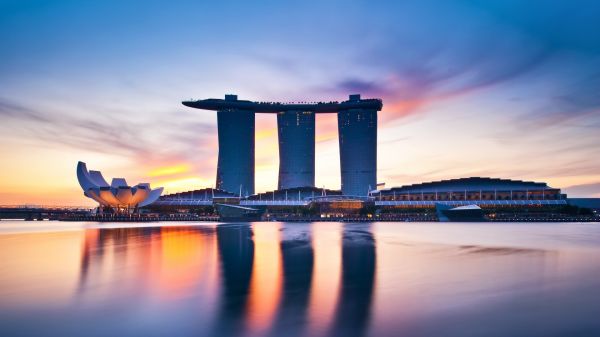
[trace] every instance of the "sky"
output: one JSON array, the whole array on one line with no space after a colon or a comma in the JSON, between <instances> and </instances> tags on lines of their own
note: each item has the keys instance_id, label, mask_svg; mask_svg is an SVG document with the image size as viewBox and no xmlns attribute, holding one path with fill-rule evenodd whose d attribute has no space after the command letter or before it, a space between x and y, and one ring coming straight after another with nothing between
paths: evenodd
<instances>
[{"instance_id":1,"label":"sky","mask_svg":"<svg viewBox=\"0 0 600 337\"><path fill-rule=\"evenodd\" d=\"M378 155L378 180L388 187L451 178L478 176L544 181L574 197L600 196L600 1L489 0L437 1L252 1L0 0L0 204L87 205L75 175L77 160L85 161L90 169L101 170L106 177L125 177L131 185L142 182L164 187L168 193L214 186L218 148L215 112L186 108L180 101L191 99L221 98L226 94L237 94L240 99L263 101L344 101L349 94L359 93L365 98L383 98L384 108L379 114ZM278 154L275 116L264 114L256 117L256 191L272 190L277 187ZM328 188L340 188L336 115L317 115L316 184Z\"/></svg>"}]
</instances>

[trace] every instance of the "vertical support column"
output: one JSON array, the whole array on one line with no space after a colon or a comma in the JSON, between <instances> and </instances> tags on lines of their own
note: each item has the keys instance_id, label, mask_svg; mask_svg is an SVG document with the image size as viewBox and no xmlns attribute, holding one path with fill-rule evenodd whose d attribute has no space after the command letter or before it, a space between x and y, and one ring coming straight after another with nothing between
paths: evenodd
<instances>
[{"instance_id":1,"label":"vertical support column","mask_svg":"<svg viewBox=\"0 0 600 337\"><path fill-rule=\"evenodd\" d=\"M315 113L310 111L305 112L299 111L284 111L277 114L278 127L279 153L280 162L279 167L278 189L283 189L299 187L314 187L315 181Z\"/></svg>"},{"instance_id":2,"label":"vertical support column","mask_svg":"<svg viewBox=\"0 0 600 337\"><path fill-rule=\"evenodd\" d=\"M219 150L216 187L237 194L241 192L242 196L246 196L254 194L255 160L255 117L254 112L241 110L226 110L217 112Z\"/></svg>"},{"instance_id":3,"label":"vertical support column","mask_svg":"<svg viewBox=\"0 0 600 337\"><path fill-rule=\"evenodd\" d=\"M376 189L377 155L377 110L355 109L340 111L338 114L338 123L340 154L341 178L342 194L347 195L366 196L370 190Z\"/></svg>"}]
</instances>

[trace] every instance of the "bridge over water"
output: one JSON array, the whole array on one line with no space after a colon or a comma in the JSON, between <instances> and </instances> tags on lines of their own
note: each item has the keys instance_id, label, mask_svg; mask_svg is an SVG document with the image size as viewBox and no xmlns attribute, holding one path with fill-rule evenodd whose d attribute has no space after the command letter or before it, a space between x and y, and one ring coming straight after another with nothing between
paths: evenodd
<instances>
[{"instance_id":1,"label":"bridge over water","mask_svg":"<svg viewBox=\"0 0 600 337\"><path fill-rule=\"evenodd\" d=\"M82 206L66 206L44 205L0 205L0 220L43 220L56 219L66 214L86 214L92 210L92 207Z\"/></svg>"}]
</instances>

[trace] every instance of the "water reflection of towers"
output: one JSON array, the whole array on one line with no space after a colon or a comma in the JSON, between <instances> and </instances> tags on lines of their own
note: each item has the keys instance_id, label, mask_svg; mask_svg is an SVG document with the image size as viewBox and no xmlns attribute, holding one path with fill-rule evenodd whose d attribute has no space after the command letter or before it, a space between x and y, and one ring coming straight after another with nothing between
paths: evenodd
<instances>
[{"instance_id":1,"label":"water reflection of towers","mask_svg":"<svg viewBox=\"0 0 600 337\"><path fill-rule=\"evenodd\" d=\"M374 238L368 225L346 225L337 234L341 236L341 251L340 282L334 288L326 289L321 288L319 292L337 292L332 316L315 314L310 311L319 311L319 298L327 294L317 292L318 285L313 281L324 278L315 276L315 261L318 254L328 254L325 248L313 249L313 226L332 226L328 224L297 224L285 226L279 230L279 252L260 258L261 241L253 241L252 232L255 238L262 235L264 231L272 232L274 224L257 224L253 228L245 225L217 228L217 233L222 266L222 279L221 308L218 316L215 333L226 333L221 335L238 335L243 331L260 335L278 336L283 335L290 336L295 335L360 336L364 334L368 325L374 288L376 255ZM270 279L264 276L273 269L267 268L253 268L253 264L264 264L264 258L271 260L271 265L278 265L279 278L274 276L271 280L279 284L254 285L253 279ZM258 287L262 288L262 299L269 302L269 293L276 296L275 308L266 303L257 306L254 292L261 291ZM311 322L320 319L327 320L326 322ZM329 249L340 249L332 245ZM340 230L339 226L331 230Z\"/></svg>"},{"instance_id":2,"label":"water reflection of towers","mask_svg":"<svg viewBox=\"0 0 600 337\"><path fill-rule=\"evenodd\" d=\"M130 261L126 264L137 266L135 270L126 272L128 276L112 272L121 284L130 284L128 296L144 298L156 294L177 294L189 297L215 295L214 303L198 297L198 302L214 304L202 308L212 313L206 313L206 324L198 324L198 335L223 336L251 335L256 336L302 335L321 336L362 336L368 327L374 288L376 256L375 241L368 224L298 224L261 223L252 225L241 224L194 228L114 229L88 230L82 254L79 293L94 292L98 287L86 287L87 282L94 282L99 269L107 269L106 258Z\"/></svg>"}]
</instances>

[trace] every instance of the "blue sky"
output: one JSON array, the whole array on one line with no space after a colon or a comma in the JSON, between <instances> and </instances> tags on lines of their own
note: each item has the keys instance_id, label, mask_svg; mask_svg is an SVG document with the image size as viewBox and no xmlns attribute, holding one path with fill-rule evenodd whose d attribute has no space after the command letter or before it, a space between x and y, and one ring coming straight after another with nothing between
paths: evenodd
<instances>
[{"instance_id":1,"label":"blue sky","mask_svg":"<svg viewBox=\"0 0 600 337\"><path fill-rule=\"evenodd\" d=\"M0 153L2 160L0 202L78 202L82 198L73 174L77 159L87 161L90 168L104 170L108 174L165 185L170 192L214 185L217 152L215 114L185 108L179 101L191 98L221 97L226 93L235 93L245 100L342 100L352 93L384 98L384 108L379 117L379 179L389 186L463 176L488 176L545 181L576 196L600 196L600 160L598 156L600 117L600 5L597 1L224 1L0 1ZM317 118L317 185L333 188L340 187L335 117L325 116ZM278 166L274 115L257 117L257 190L275 189Z\"/></svg>"}]
</instances>

